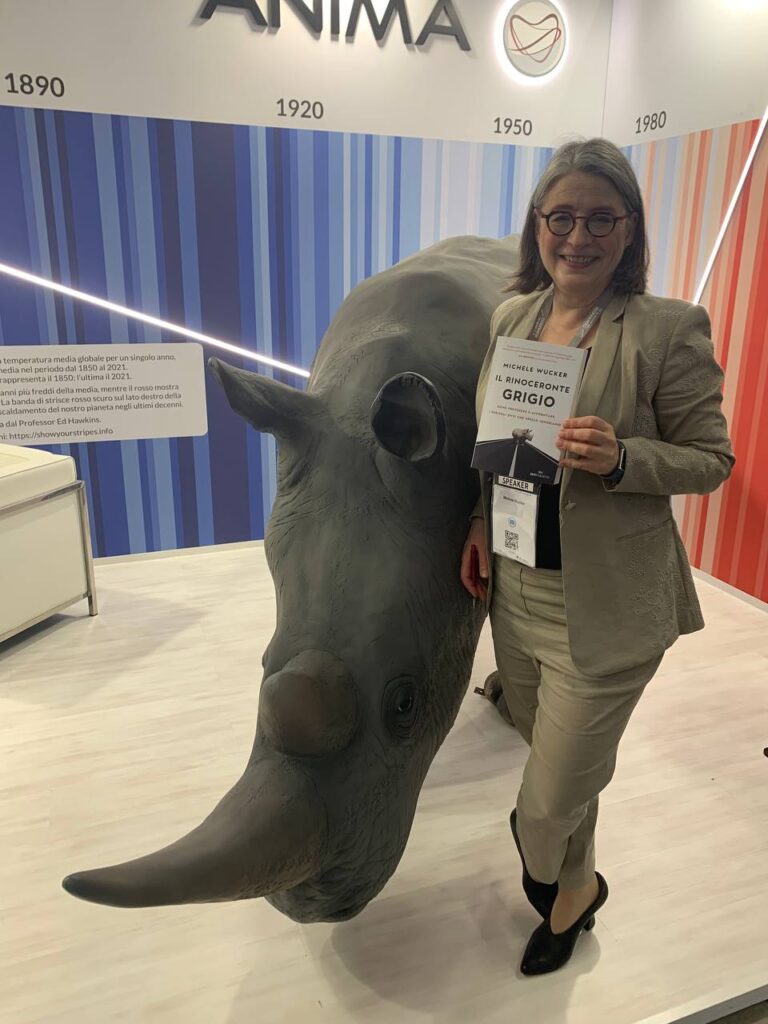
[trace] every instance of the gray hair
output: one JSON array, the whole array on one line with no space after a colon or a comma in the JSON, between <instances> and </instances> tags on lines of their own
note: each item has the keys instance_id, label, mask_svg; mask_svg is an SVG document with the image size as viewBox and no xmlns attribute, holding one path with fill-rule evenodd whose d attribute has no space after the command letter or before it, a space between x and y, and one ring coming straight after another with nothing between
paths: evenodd
<instances>
[{"instance_id":1,"label":"gray hair","mask_svg":"<svg viewBox=\"0 0 768 1024\"><path fill-rule=\"evenodd\" d=\"M647 284L648 254L644 209L640 188L632 166L619 148L606 139L595 138L585 141L570 141L557 149L538 181L530 201L521 237L519 269L505 290L527 294L550 286L551 279L540 258L535 229L535 210L541 207L549 191L558 180L567 174L576 171L598 175L610 182L619 194L628 213L636 213L637 219L633 240L626 249L613 275L612 283L617 292L644 293Z\"/></svg>"}]
</instances>

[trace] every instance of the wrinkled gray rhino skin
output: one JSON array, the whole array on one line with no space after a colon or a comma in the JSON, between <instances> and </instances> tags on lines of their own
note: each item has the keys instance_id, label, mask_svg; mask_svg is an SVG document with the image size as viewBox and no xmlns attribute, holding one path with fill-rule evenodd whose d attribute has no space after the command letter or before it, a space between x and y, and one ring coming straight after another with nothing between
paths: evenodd
<instances>
[{"instance_id":1,"label":"wrinkled gray rhino skin","mask_svg":"<svg viewBox=\"0 0 768 1024\"><path fill-rule=\"evenodd\" d=\"M459 237L440 242L358 285L343 303L319 346L306 393L213 359L209 362L233 408L259 430L275 434L279 448L278 490L265 538L266 557L277 591L277 627L265 653L255 741L244 775L196 830L159 852L116 866L71 875L62 883L70 893L93 902L132 907L261 897L298 922L347 920L360 912L390 879L405 849L422 783L434 756L454 722L467 686L485 612L459 584L459 561L479 483L469 463L475 435L474 389L488 341L489 321L517 259L517 241Z\"/></svg>"}]
</instances>

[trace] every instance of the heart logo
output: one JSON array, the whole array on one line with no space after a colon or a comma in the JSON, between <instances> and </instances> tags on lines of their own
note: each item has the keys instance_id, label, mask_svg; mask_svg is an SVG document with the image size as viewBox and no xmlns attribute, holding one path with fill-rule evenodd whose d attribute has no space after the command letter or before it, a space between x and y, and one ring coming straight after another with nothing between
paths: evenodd
<instances>
[{"instance_id":1,"label":"heart logo","mask_svg":"<svg viewBox=\"0 0 768 1024\"><path fill-rule=\"evenodd\" d=\"M550 73L560 63L565 47L565 24L562 16L551 0L521 0L510 11L505 21L504 38L505 49L510 61L517 70L529 77L540 77Z\"/></svg>"},{"instance_id":2,"label":"heart logo","mask_svg":"<svg viewBox=\"0 0 768 1024\"><path fill-rule=\"evenodd\" d=\"M512 14L509 25L512 44L512 48L515 52L528 57L538 63L542 64L550 58L555 47L562 37L562 28L557 14L551 13L537 21L529 21L520 14Z\"/></svg>"}]
</instances>

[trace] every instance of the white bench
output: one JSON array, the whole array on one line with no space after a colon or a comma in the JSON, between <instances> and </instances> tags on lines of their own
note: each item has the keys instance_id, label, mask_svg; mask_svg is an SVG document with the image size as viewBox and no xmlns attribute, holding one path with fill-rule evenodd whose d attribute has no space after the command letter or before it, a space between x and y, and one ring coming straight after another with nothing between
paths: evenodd
<instances>
[{"instance_id":1,"label":"white bench","mask_svg":"<svg viewBox=\"0 0 768 1024\"><path fill-rule=\"evenodd\" d=\"M90 615L97 615L97 605L84 481L77 480L74 459L30 448L0 444L0 642L81 600L88 598Z\"/></svg>"}]
</instances>

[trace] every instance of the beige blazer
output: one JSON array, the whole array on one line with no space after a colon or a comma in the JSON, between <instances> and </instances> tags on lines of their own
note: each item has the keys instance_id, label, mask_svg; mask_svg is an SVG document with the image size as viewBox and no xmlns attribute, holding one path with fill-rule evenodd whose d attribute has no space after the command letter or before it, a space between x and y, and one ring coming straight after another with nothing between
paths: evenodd
<instances>
[{"instance_id":1,"label":"beige blazer","mask_svg":"<svg viewBox=\"0 0 768 1024\"><path fill-rule=\"evenodd\" d=\"M688 561L671 509L671 494L712 492L728 477L735 461L721 407L723 374L714 357L708 315L701 306L645 295L615 295L601 317L574 416L596 415L610 423L626 447L626 469L622 481L612 489L593 473L568 469L563 470L560 501L560 531L564 593L571 654L576 666L588 676L603 676L631 668L657 657L681 635L701 629L704 624ZM497 309L491 320L491 344L479 375L476 410L479 418L497 335L528 338L548 292L510 298ZM488 603L492 596L491 475L481 471L481 496L473 514L484 516L490 573Z\"/></svg>"}]
</instances>

